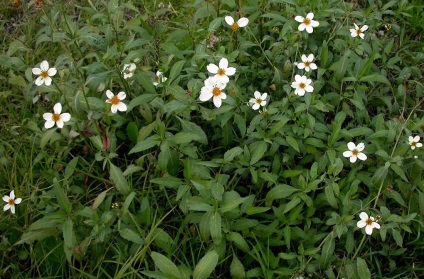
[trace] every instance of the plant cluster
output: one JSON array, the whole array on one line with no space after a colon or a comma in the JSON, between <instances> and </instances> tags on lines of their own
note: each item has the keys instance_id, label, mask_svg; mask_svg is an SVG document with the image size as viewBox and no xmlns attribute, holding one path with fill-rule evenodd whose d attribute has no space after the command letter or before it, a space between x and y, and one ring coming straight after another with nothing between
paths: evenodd
<instances>
[{"instance_id":1,"label":"plant cluster","mask_svg":"<svg viewBox=\"0 0 424 279\"><path fill-rule=\"evenodd\" d=\"M166 4L147 1L75 1L71 4L52 5L44 1L27 4L12 0L0 28L6 35L0 56L1 80L0 99L7 103L0 111L4 118L0 140L0 187L5 205L0 220L1 277L126 278L395 278L418 278L423 269L424 187L423 109L424 87L421 81L424 56L419 46L421 8L415 1L335 1L273 0L175 1ZM14 18L25 18L12 33Z\"/></svg>"}]
</instances>

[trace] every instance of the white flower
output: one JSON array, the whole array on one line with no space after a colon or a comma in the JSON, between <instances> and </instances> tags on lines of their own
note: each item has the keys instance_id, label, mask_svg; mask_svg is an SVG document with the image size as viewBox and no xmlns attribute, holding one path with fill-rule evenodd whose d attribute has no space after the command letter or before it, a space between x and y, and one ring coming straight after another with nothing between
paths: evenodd
<instances>
[{"instance_id":1,"label":"white flower","mask_svg":"<svg viewBox=\"0 0 424 279\"><path fill-rule=\"evenodd\" d=\"M46 121L44 126L47 130L48 129L52 127L56 124L58 128L63 128L64 124L64 122L68 122L70 120L71 116L69 113L65 113L61 114L62 109L62 105L60 103L56 103L53 108L54 113L45 113L44 112L43 117Z\"/></svg>"},{"instance_id":2,"label":"white flower","mask_svg":"<svg viewBox=\"0 0 424 279\"><path fill-rule=\"evenodd\" d=\"M304 53L301 57L302 61L302 63L297 63L297 67L300 69L305 69L306 72L309 72L310 69L315 70L317 69L317 66L314 62L313 64L314 56L315 55L311 54L308 56L307 57Z\"/></svg>"},{"instance_id":3,"label":"white flower","mask_svg":"<svg viewBox=\"0 0 424 279\"><path fill-rule=\"evenodd\" d=\"M33 68L31 72L35 75L39 75L39 76L35 81L36 86L41 86L44 82L46 86L50 86L52 81L51 76L54 76L57 72L56 68L49 68L49 63L45 60L40 63L40 68Z\"/></svg>"},{"instance_id":4,"label":"white flower","mask_svg":"<svg viewBox=\"0 0 424 279\"><path fill-rule=\"evenodd\" d=\"M213 101L214 105L218 108L220 107L222 103L222 99L226 99L227 98L226 94L222 91L226 86L226 84L218 81L216 77L210 77L204 81L204 87L201 88L201 92L199 98L202 101L207 101L211 98L213 97Z\"/></svg>"},{"instance_id":5,"label":"white flower","mask_svg":"<svg viewBox=\"0 0 424 279\"><path fill-rule=\"evenodd\" d=\"M226 58L222 58L219 63L219 66L216 65L212 63L207 66L207 69L210 73L215 74L216 79L217 77L218 82L227 83L229 82L229 78L228 76L234 75L236 71L237 70L233 67L228 67L229 62Z\"/></svg>"},{"instance_id":6,"label":"white flower","mask_svg":"<svg viewBox=\"0 0 424 279\"><path fill-rule=\"evenodd\" d=\"M139 61L139 59L137 58L135 59L130 61L130 64L124 64L124 65L123 69L121 73L123 74L125 80L126 79L132 77L137 67L135 63Z\"/></svg>"},{"instance_id":7,"label":"white flower","mask_svg":"<svg viewBox=\"0 0 424 279\"><path fill-rule=\"evenodd\" d=\"M355 29L350 29L351 35L353 37L355 37L359 35L361 39L364 39L364 33L362 33L368 29L368 26L367 25L363 25L360 29L359 26L354 23L354 25Z\"/></svg>"},{"instance_id":8,"label":"white flower","mask_svg":"<svg viewBox=\"0 0 424 279\"><path fill-rule=\"evenodd\" d=\"M167 79L167 77L164 77L162 72L158 71L156 73L155 81L152 83L156 86L160 83L162 83L166 81Z\"/></svg>"},{"instance_id":9,"label":"white flower","mask_svg":"<svg viewBox=\"0 0 424 279\"><path fill-rule=\"evenodd\" d=\"M319 22L313 20L314 14L309 12L305 18L301 16L296 16L295 19L296 21L302 23L298 26L298 30L301 31L305 30L305 28L308 33L312 33L313 31L313 27L317 27L319 26Z\"/></svg>"},{"instance_id":10,"label":"white flower","mask_svg":"<svg viewBox=\"0 0 424 279\"><path fill-rule=\"evenodd\" d=\"M347 151L343 152L343 156L346 157L350 157L350 161L351 163L355 163L357 159L358 158L363 161L367 159L367 157L364 153L360 152L363 151L365 147L364 143L360 143L356 146L353 142L349 142L347 145L349 151Z\"/></svg>"},{"instance_id":11,"label":"white flower","mask_svg":"<svg viewBox=\"0 0 424 279\"><path fill-rule=\"evenodd\" d=\"M107 103L111 103L111 112L113 113L115 113L119 110L120 111L126 111L127 109L126 103L120 102L126 98L126 96L125 92L120 92L116 95L114 95L109 89L108 91L107 89L106 94L109 99L106 100Z\"/></svg>"},{"instance_id":12,"label":"white flower","mask_svg":"<svg viewBox=\"0 0 424 279\"><path fill-rule=\"evenodd\" d=\"M420 136L414 136L416 137L409 136L409 143L411 147L412 150L416 149L414 148L419 148L423 146L423 144L419 142L420 140Z\"/></svg>"},{"instance_id":13,"label":"white flower","mask_svg":"<svg viewBox=\"0 0 424 279\"><path fill-rule=\"evenodd\" d=\"M306 93L304 92L313 92L314 88L310 85L312 81L313 80L309 79L305 76L295 75L295 82L292 82L291 87L294 88L295 88L295 94L301 96L302 96Z\"/></svg>"},{"instance_id":14,"label":"white flower","mask_svg":"<svg viewBox=\"0 0 424 279\"><path fill-rule=\"evenodd\" d=\"M371 235L374 228L376 229L380 229L380 225L376 222L375 223L375 218L370 216L370 218L367 213L363 212L361 212L359 216L362 219L356 223L359 228L361 228L365 227L365 232L369 235Z\"/></svg>"},{"instance_id":15,"label":"white flower","mask_svg":"<svg viewBox=\"0 0 424 279\"><path fill-rule=\"evenodd\" d=\"M2 199L3 199L3 201L7 203L4 207L3 210L6 211L10 209L11 213L14 214L15 212L15 205L21 203L22 199L20 198L15 198L14 190L13 189L10 193L10 196L5 195Z\"/></svg>"},{"instance_id":16,"label":"white flower","mask_svg":"<svg viewBox=\"0 0 424 279\"><path fill-rule=\"evenodd\" d=\"M239 27L243 27L247 26L248 22L249 22L248 18L243 17L241 18L236 22L234 20L231 16L226 16L225 19L226 23L231 26L231 27L233 31L237 31Z\"/></svg>"},{"instance_id":17,"label":"white flower","mask_svg":"<svg viewBox=\"0 0 424 279\"><path fill-rule=\"evenodd\" d=\"M249 101L250 105L251 105L253 110L258 110L261 106L265 106L266 104L267 93L265 93L261 94L260 92L256 91L254 93L254 98L251 98Z\"/></svg>"}]
</instances>

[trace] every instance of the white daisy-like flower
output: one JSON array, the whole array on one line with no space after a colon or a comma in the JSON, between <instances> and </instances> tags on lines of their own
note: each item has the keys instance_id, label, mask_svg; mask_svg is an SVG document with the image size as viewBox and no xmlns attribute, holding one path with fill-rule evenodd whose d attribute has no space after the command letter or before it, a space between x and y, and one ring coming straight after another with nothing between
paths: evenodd
<instances>
[{"instance_id":1,"label":"white daisy-like flower","mask_svg":"<svg viewBox=\"0 0 424 279\"><path fill-rule=\"evenodd\" d=\"M360 29L358 25L354 23L354 27L355 27L354 29L350 29L351 35L353 37L357 37L359 35L360 38L363 39L364 39L364 31L365 31L368 29L368 25L363 25Z\"/></svg>"},{"instance_id":2,"label":"white daisy-like flower","mask_svg":"<svg viewBox=\"0 0 424 279\"><path fill-rule=\"evenodd\" d=\"M416 137L409 136L409 143L411 147L412 150L416 149L414 148L419 148L423 146L423 144L419 142L420 140L420 136L414 136Z\"/></svg>"},{"instance_id":3,"label":"white daisy-like flower","mask_svg":"<svg viewBox=\"0 0 424 279\"><path fill-rule=\"evenodd\" d=\"M126 104L122 102L126 97L126 93L124 92L120 92L116 95L114 95L109 89L108 91L107 89L106 94L109 99L106 100L106 102L111 104L111 111L112 113L116 113L118 110L123 112L127 110L127 108Z\"/></svg>"},{"instance_id":4,"label":"white daisy-like flower","mask_svg":"<svg viewBox=\"0 0 424 279\"><path fill-rule=\"evenodd\" d=\"M123 74L124 79L127 79L132 77L136 68L136 64L131 62L130 64L124 64L124 65L123 69L121 73Z\"/></svg>"},{"instance_id":5,"label":"white daisy-like flower","mask_svg":"<svg viewBox=\"0 0 424 279\"><path fill-rule=\"evenodd\" d=\"M226 58L222 58L219 62L218 66L212 63L207 66L207 69L210 73L215 74L216 79L217 77L218 82L227 83L229 82L229 77L227 76L231 76L235 74L236 70L236 68L232 67L228 67L229 63L227 59Z\"/></svg>"},{"instance_id":6,"label":"white daisy-like flower","mask_svg":"<svg viewBox=\"0 0 424 279\"><path fill-rule=\"evenodd\" d=\"M363 151L365 147L364 143L360 143L356 146L353 142L349 142L347 145L349 151L347 151L343 152L343 156L346 157L350 157L350 161L351 163L355 163L356 162L358 158L363 161L364 161L368 158L367 157L364 153L361 152Z\"/></svg>"},{"instance_id":7,"label":"white daisy-like flower","mask_svg":"<svg viewBox=\"0 0 424 279\"><path fill-rule=\"evenodd\" d=\"M240 27L244 27L247 26L248 22L249 22L248 18L242 17L236 23L232 16L226 16L225 19L226 23L231 26L231 27L233 31L237 31Z\"/></svg>"},{"instance_id":8,"label":"white daisy-like flower","mask_svg":"<svg viewBox=\"0 0 424 279\"><path fill-rule=\"evenodd\" d=\"M44 82L46 86L50 86L52 82L52 81L51 77L55 75L57 72L56 68L49 68L49 63L45 60L40 63L40 68L34 68L33 67L32 72L34 75L38 75L38 77L35 81L36 86L41 86Z\"/></svg>"},{"instance_id":9,"label":"white daisy-like flower","mask_svg":"<svg viewBox=\"0 0 424 279\"><path fill-rule=\"evenodd\" d=\"M313 54L309 54L309 56L306 56L304 53L301 57L302 61L302 63L297 63L297 67L300 69L305 69L306 72L309 72L312 68L312 70L316 70L317 68L317 66L314 62L313 64L314 56Z\"/></svg>"},{"instance_id":10,"label":"white daisy-like flower","mask_svg":"<svg viewBox=\"0 0 424 279\"><path fill-rule=\"evenodd\" d=\"M204 81L204 87L201 88L199 99L204 102L204 101L208 101L209 99L213 98L213 102L216 107L219 108L222 104L222 99L226 99L227 98L226 94L222 91L226 86L226 84L218 81L219 80L215 77L210 77Z\"/></svg>"},{"instance_id":11,"label":"white daisy-like flower","mask_svg":"<svg viewBox=\"0 0 424 279\"><path fill-rule=\"evenodd\" d=\"M254 93L254 98L252 98L249 100L249 104L250 104L253 110L257 110L262 106L263 108L266 104L267 93L265 93L261 94L260 92L256 91Z\"/></svg>"},{"instance_id":12,"label":"white daisy-like flower","mask_svg":"<svg viewBox=\"0 0 424 279\"><path fill-rule=\"evenodd\" d=\"M4 211L10 210L12 214L15 214L15 205L21 203L22 199L20 198L15 198L14 190L12 190L9 196L6 195L2 198L5 203L6 201L6 205L3 208Z\"/></svg>"},{"instance_id":13,"label":"white daisy-like flower","mask_svg":"<svg viewBox=\"0 0 424 279\"><path fill-rule=\"evenodd\" d=\"M162 83L166 81L167 79L167 77L164 77L162 72L158 71L156 73L155 79L153 83L156 87L159 83Z\"/></svg>"},{"instance_id":14,"label":"white daisy-like flower","mask_svg":"<svg viewBox=\"0 0 424 279\"><path fill-rule=\"evenodd\" d=\"M305 76L295 75L295 80L296 81L292 82L291 87L295 89L295 92L293 92L297 95L302 96L306 93L304 92L313 92L314 88L310 85L312 81L313 80L309 79Z\"/></svg>"},{"instance_id":15,"label":"white daisy-like flower","mask_svg":"<svg viewBox=\"0 0 424 279\"><path fill-rule=\"evenodd\" d=\"M68 113L63 113L61 114L62 109L62 105L60 103L56 103L53 108L54 113L45 113L44 112L43 117L46 121L44 127L47 129L51 128L56 124L58 128L63 128L64 124L64 122L68 122L72 116Z\"/></svg>"},{"instance_id":16,"label":"white daisy-like flower","mask_svg":"<svg viewBox=\"0 0 424 279\"><path fill-rule=\"evenodd\" d=\"M318 27L319 26L319 22L314 20L313 21L314 15L313 13L309 13L304 17L300 16L296 16L295 19L296 21L302 23L298 26L298 30L301 31L305 30L305 28L308 33L312 33L314 27Z\"/></svg>"},{"instance_id":17,"label":"white daisy-like flower","mask_svg":"<svg viewBox=\"0 0 424 279\"><path fill-rule=\"evenodd\" d=\"M357 226L360 228L366 227L365 228L365 232L369 235L371 235L374 228L376 229L380 229L380 225L376 222L374 217L368 216L368 214L364 212L361 212L359 216L361 220L357 222Z\"/></svg>"}]
</instances>

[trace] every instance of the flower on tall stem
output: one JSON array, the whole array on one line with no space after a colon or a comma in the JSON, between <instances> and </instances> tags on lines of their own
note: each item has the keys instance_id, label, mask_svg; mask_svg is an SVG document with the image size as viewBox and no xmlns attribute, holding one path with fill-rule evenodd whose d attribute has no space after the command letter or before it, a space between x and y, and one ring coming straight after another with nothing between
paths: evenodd
<instances>
[{"instance_id":1,"label":"flower on tall stem","mask_svg":"<svg viewBox=\"0 0 424 279\"><path fill-rule=\"evenodd\" d=\"M44 83L47 87L51 85L52 81L51 77L55 75L57 72L56 68L49 68L49 63L45 60L40 63L40 68L36 68L36 67L31 70L34 75L38 75L38 77L35 81L36 86L40 86Z\"/></svg>"},{"instance_id":2,"label":"flower on tall stem","mask_svg":"<svg viewBox=\"0 0 424 279\"><path fill-rule=\"evenodd\" d=\"M423 144L419 142L420 140L420 136L414 136L416 137L409 136L409 143L411 147L412 150L416 149L414 148L419 148L423 146Z\"/></svg>"},{"instance_id":3,"label":"flower on tall stem","mask_svg":"<svg viewBox=\"0 0 424 279\"><path fill-rule=\"evenodd\" d=\"M257 110L262 106L263 108L266 104L267 93L265 93L261 94L259 91L255 91L254 94L254 98L252 98L249 100L249 104L250 104L253 110Z\"/></svg>"},{"instance_id":4,"label":"flower on tall stem","mask_svg":"<svg viewBox=\"0 0 424 279\"><path fill-rule=\"evenodd\" d=\"M235 74L236 70L236 68L232 67L228 67L229 63L227 59L225 58L221 58L221 59L218 66L212 63L207 66L207 69L210 73L215 74L215 78L216 78L218 82L227 83L229 82L229 77L227 76L231 76Z\"/></svg>"},{"instance_id":5,"label":"flower on tall stem","mask_svg":"<svg viewBox=\"0 0 424 279\"><path fill-rule=\"evenodd\" d=\"M313 64L314 56L313 54L309 54L309 56L306 56L304 53L301 57L302 61L301 63L297 63L297 67L300 69L305 69L306 72L308 72L311 70L316 70L317 68L317 66L314 62Z\"/></svg>"},{"instance_id":6,"label":"flower on tall stem","mask_svg":"<svg viewBox=\"0 0 424 279\"><path fill-rule=\"evenodd\" d=\"M360 143L357 145L356 146L353 142L349 142L347 145L347 146L349 150L344 152L343 151L343 156L346 157L350 157L350 161L351 163L355 163L356 162L358 158L363 161L364 161L368 158L367 157L364 153L361 152L363 151L365 147L364 143Z\"/></svg>"},{"instance_id":7,"label":"flower on tall stem","mask_svg":"<svg viewBox=\"0 0 424 279\"><path fill-rule=\"evenodd\" d=\"M305 30L305 28L308 33L312 33L314 27L318 27L319 26L319 22L314 20L313 21L314 15L313 13L309 13L305 16L307 17L300 16L296 16L295 19L296 21L302 23L298 26L298 30L301 31Z\"/></svg>"},{"instance_id":8,"label":"flower on tall stem","mask_svg":"<svg viewBox=\"0 0 424 279\"><path fill-rule=\"evenodd\" d=\"M162 83L166 81L167 79L167 77L164 77L162 72L158 71L156 73L155 79L153 83L156 86L160 84L158 83Z\"/></svg>"},{"instance_id":9,"label":"flower on tall stem","mask_svg":"<svg viewBox=\"0 0 424 279\"><path fill-rule=\"evenodd\" d=\"M232 16L226 16L225 19L226 23L231 26L231 27L233 31L237 31L240 27L244 27L247 26L248 22L249 22L248 18L242 17L236 23Z\"/></svg>"},{"instance_id":10,"label":"flower on tall stem","mask_svg":"<svg viewBox=\"0 0 424 279\"><path fill-rule=\"evenodd\" d=\"M20 198L16 198L14 192L14 190L12 190L9 196L6 195L2 198L5 203L6 201L6 205L3 208L4 211L10 210L12 214L15 214L15 205L21 203L22 199Z\"/></svg>"},{"instance_id":11,"label":"flower on tall stem","mask_svg":"<svg viewBox=\"0 0 424 279\"><path fill-rule=\"evenodd\" d=\"M44 127L47 129L51 128L56 124L58 128L63 128L64 124L64 122L68 122L72 116L68 113L61 113L62 109L62 105L60 103L56 103L53 108L54 113L45 113L44 112L43 117L46 121Z\"/></svg>"},{"instance_id":12,"label":"flower on tall stem","mask_svg":"<svg viewBox=\"0 0 424 279\"><path fill-rule=\"evenodd\" d=\"M127 108L126 104L122 102L126 97L126 93L124 92L120 92L116 95L114 95L109 89L108 91L107 89L106 94L108 98L106 101L106 102L111 104L111 111L112 113L116 113L118 110L122 112L127 110Z\"/></svg>"},{"instance_id":13,"label":"flower on tall stem","mask_svg":"<svg viewBox=\"0 0 424 279\"><path fill-rule=\"evenodd\" d=\"M369 215L365 212L361 212L359 216L361 220L357 222L357 227L361 228L365 227L365 230L366 234L371 235L374 228L375 229L380 229L380 225L376 222L374 217L368 216Z\"/></svg>"},{"instance_id":14,"label":"flower on tall stem","mask_svg":"<svg viewBox=\"0 0 424 279\"><path fill-rule=\"evenodd\" d=\"M226 84L218 81L216 77L208 77L204 82L204 87L201 88L199 99L204 102L204 101L208 101L209 99L213 98L213 102L216 107L219 108L222 104L222 99L226 99L227 98L226 94L222 91L226 86Z\"/></svg>"},{"instance_id":15,"label":"flower on tall stem","mask_svg":"<svg viewBox=\"0 0 424 279\"><path fill-rule=\"evenodd\" d=\"M291 87L295 89L295 91L294 93L299 96L303 96L305 93L306 92L313 92L314 88L310 85L312 81L313 80L309 79L305 76L295 75L295 80L296 81L292 82Z\"/></svg>"},{"instance_id":16,"label":"flower on tall stem","mask_svg":"<svg viewBox=\"0 0 424 279\"><path fill-rule=\"evenodd\" d=\"M352 37L356 37L358 36L362 39L364 39L364 32L368 29L368 25L364 25L360 28L357 24L354 23L354 29L350 29L351 35Z\"/></svg>"}]
</instances>

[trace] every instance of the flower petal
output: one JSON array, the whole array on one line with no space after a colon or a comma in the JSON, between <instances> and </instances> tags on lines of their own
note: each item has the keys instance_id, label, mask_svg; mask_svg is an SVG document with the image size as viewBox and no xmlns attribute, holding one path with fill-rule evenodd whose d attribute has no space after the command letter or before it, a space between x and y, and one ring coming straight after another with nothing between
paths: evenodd
<instances>
[{"instance_id":1,"label":"flower petal","mask_svg":"<svg viewBox=\"0 0 424 279\"><path fill-rule=\"evenodd\" d=\"M380 229L380 224L379 224L375 222L373 222L372 225L373 228Z\"/></svg>"},{"instance_id":2,"label":"flower petal","mask_svg":"<svg viewBox=\"0 0 424 279\"><path fill-rule=\"evenodd\" d=\"M360 143L355 147L359 150L357 151L363 151L365 147L365 144L364 143Z\"/></svg>"},{"instance_id":3,"label":"flower petal","mask_svg":"<svg viewBox=\"0 0 424 279\"><path fill-rule=\"evenodd\" d=\"M357 24L353 23L355 28L355 30L359 30L359 26Z\"/></svg>"},{"instance_id":4,"label":"flower petal","mask_svg":"<svg viewBox=\"0 0 424 279\"><path fill-rule=\"evenodd\" d=\"M313 54L309 54L308 58L306 59L310 62L312 62L314 59L314 55Z\"/></svg>"},{"instance_id":5,"label":"flower petal","mask_svg":"<svg viewBox=\"0 0 424 279\"><path fill-rule=\"evenodd\" d=\"M217 73L219 69L220 68L216 65L211 63L212 64L207 65L207 68L208 72L212 73L213 74L217 74Z\"/></svg>"},{"instance_id":6,"label":"flower petal","mask_svg":"<svg viewBox=\"0 0 424 279\"><path fill-rule=\"evenodd\" d=\"M3 208L4 211L6 211L12 207L8 204L6 204Z\"/></svg>"},{"instance_id":7,"label":"flower petal","mask_svg":"<svg viewBox=\"0 0 424 279\"><path fill-rule=\"evenodd\" d=\"M229 77L225 75L222 76L216 75L218 82L225 84L229 82Z\"/></svg>"},{"instance_id":8,"label":"flower petal","mask_svg":"<svg viewBox=\"0 0 424 279\"><path fill-rule=\"evenodd\" d=\"M311 11L311 13L308 13L306 16L306 18L310 19L311 21L314 17L314 15Z\"/></svg>"},{"instance_id":9,"label":"flower petal","mask_svg":"<svg viewBox=\"0 0 424 279\"><path fill-rule=\"evenodd\" d=\"M303 23L304 19L305 18L301 16L297 16L293 19L295 19L295 21L302 23Z\"/></svg>"},{"instance_id":10,"label":"flower petal","mask_svg":"<svg viewBox=\"0 0 424 279\"><path fill-rule=\"evenodd\" d=\"M300 63L296 66L300 69L304 69L305 68L305 64L304 63Z\"/></svg>"},{"instance_id":11,"label":"flower petal","mask_svg":"<svg viewBox=\"0 0 424 279\"><path fill-rule=\"evenodd\" d=\"M236 68L232 67L228 67L225 72L226 74L226 75L230 76L235 74L236 72Z\"/></svg>"},{"instance_id":12,"label":"flower petal","mask_svg":"<svg viewBox=\"0 0 424 279\"><path fill-rule=\"evenodd\" d=\"M227 59L226 58L222 58L219 62L219 68L223 69L227 69L229 63Z\"/></svg>"},{"instance_id":13,"label":"flower petal","mask_svg":"<svg viewBox=\"0 0 424 279\"><path fill-rule=\"evenodd\" d=\"M35 84L38 86L40 86L44 83L44 79L40 76L35 80Z\"/></svg>"},{"instance_id":14,"label":"flower petal","mask_svg":"<svg viewBox=\"0 0 424 279\"><path fill-rule=\"evenodd\" d=\"M127 110L127 107L125 103L121 102L117 105L117 109L122 112Z\"/></svg>"},{"instance_id":15,"label":"flower petal","mask_svg":"<svg viewBox=\"0 0 424 279\"><path fill-rule=\"evenodd\" d=\"M108 91L107 89L106 94L108 98L109 99L113 98L114 94L109 90Z\"/></svg>"},{"instance_id":16,"label":"flower petal","mask_svg":"<svg viewBox=\"0 0 424 279\"><path fill-rule=\"evenodd\" d=\"M226 23L231 26L234 24L234 19L230 16L226 16L225 19Z\"/></svg>"},{"instance_id":17,"label":"flower petal","mask_svg":"<svg viewBox=\"0 0 424 279\"><path fill-rule=\"evenodd\" d=\"M260 107L261 106L257 103L254 103L252 107L253 110L258 110Z\"/></svg>"},{"instance_id":18,"label":"flower petal","mask_svg":"<svg viewBox=\"0 0 424 279\"><path fill-rule=\"evenodd\" d=\"M111 112L113 113L117 113L117 106L116 105L112 105L111 108Z\"/></svg>"},{"instance_id":19,"label":"flower petal","mask_svg":"<svg viewBox=\"0 0 424 279\"><path fill-rule=\"evenodd\" d=\"M13 205L11 205L10 208L11 213L14 214L15 214L15 206Z\"/></svg>"},{"instance_id":20,"label":"flower petal","mask_svg":"<svg viewBox=\"0 0 424 279\"><path fill-rule=\"evenodd\" d=\"M354 151L352 150L356 149L356 146L353 142L349 142L347 145L347 146L350 151Z\"/></svg>"},{"instance_id":21,"label":"flower petal","mask_svg":"<svg viewBox=\"0 0 424 279\"><path fill-rule=\"evenodd\" d=\"M126 93L124 92L119 92L118 95L117 94L119 100L124 100L126 97Z\"/></svg>"},{"instance_id":22,"label":"flower petal","mask_svg":"<svg viewBox=\"0 0 424 279\"><path fill-rule=\"evenodd\" d=\"M61 119L59 119L56 123L57 127L59 128L63 128L64 124L63 120Z\"/></svg>"},{"instance_id":23,"label":"flower petal","mask_svg":"<svg viewBox=\"0 0 424 279\"><path fill-rule=\"evenodd\" d=\"M343 156L346 157L351 157L353 155L351 151L345 151L344 153L343 151Z\"/></svg>"},{"instance_id":24,"label":"flower petal","mask_svg":"<svg viewBox=\"0 0 424 279\"><path fill-rule=\"evenodd\" d=\"M311 20L310 25L313 27L318 27L319 26L319 22L317 21Z\"/></svg>"},{"instance_id":25,"label":"flower petal","mask_svg":"<svg viewBox=\"0 0 424 279\"><path fill-rule=\"evenodd\" d=\"M227 97L227 95L223 92L222 91L219 97L222 99L226 99Z\"/></svg>"},{"instance_id":26,"label":"flower petal","mask_svg":"<svg viewBox=\"0 0 424 279\"><path fill-rule=\"evenodd\" d=\"M14 191L13 189L10 193L10 199L13 199L14 201L15 197Z\"/></svg>"},{"instance_id":27,"label":"flower petal","mask_svg":"<svg viewBox=\"0 0 424 279\"><path fill-rule=\"evenodd\" d=\"M306 26L306 29L307 33L313 33L313 27L311 25L307 25L309 26Z\"/></svg>"},{"instance_id":28,"label":"flower petal","mask_svg":"<svg viewBox=\"0 0 424 279\"><path fill-rule=\"evenodd\" d=\"M20 204L22 201L22 199L20 198L16 198L14 201L15 204Z\"/></svg>"},{"instance_id":29,"label":"flower petal","mask_svg":"<svg viewBox=\"0 0 424 279\"><path fill-rule=\"evenodd\" d=\"M366 234L371 235L373 230L373 227L371 226L366 226L365 229Z\"/></svg>"},{"instance_id":30,"label":"flower petal","mask_svg":"<svg viewBox=\"0 0 424 279\"><path fill-rule=\"evenodd\" d=\"M357 222L357 227L362 228L366 226L366 222L362 220L361 220Z\"/></svg>"},{"instance_id":31,"label":"flower petal","mask_svg":"<svg viewBox=\"0 0 424 279\"><path fill-rule=\"evenodd\" d=\"M367 30L368 30L369 26L368 28L368 25L364 25L363 27L362 25L361 31L363 32Z\"/></svg>"},{"instance_id":32,"label":"flower petal","mask_svg":"<svg viewBox=\"0 0 424 279\"><path fill-rule=\"evenodd\" d=\"M239 27L243 27L247 26L247 25L249 22L248 18L243 17L241 18L237 21L237 23Z\"/></svg>"},{"instance_id":33,"label":"flower petal","mask_svg":"<svg viewBox=\"0 0 424 279\"><path fill-rule=\"evenodd\" d=\"M71 116L69 113L62 113L60 117L63 122L68 122L70 120Z\"/></svg>"},{"instance_id":34,"label":"flower petal","mask_svg":"<svg viewBox=\"0 0 424 279\"><path fill-rule=\"evenodd\" d=\"M365 212L361 212L359 215L360 219L365 222L369 217L367 213Z\"/></svg>"},{"instance_id":35,"label":"flower petal","mask_svg":"<svg viewBox=\"0 0 424 279\"><path fill-rule=\"evenodd\" d=\"M353 163L355 163L357 160L357 156L356 155L352 155L350 158L350 162Z\"/></svg>"},{"instance_id":36,"label":"flower petal","mask_svg":"<svg viewBox=\"0 0 424 279\"><path fill-rule=\"evenodd\" d=\"M48 75L50 76L54 76L57 72L57 69L55 68L50 68L48 71Z\"/></svg>"},{"instance_id":37,"label":"flower petal","mask_svg":"<svg viewBox=\"0 0 424 279\"><path fill-rule=\"evenodd\" d=\"M49 63L45 60L41 62L40 65L40 69L43 71L48 71L49 67Z\"/></svg>"},{"instance_id":38,"label":"flower petal","mask_svg":"<svg viewBox=\"0 0 424 279\"><path fill-rule=\"evenodd\" d=\"M44 82L46 86L50 86L52 82L52 79L50 77L46 77L45 79L44 77Z\"/></svg>"},{"instance_id":39,"label":"flower petal","mask_svg":"<svg viewBox=\"0 0 424 279\"><path fill-rule=\"evenodd\" d=\"M267 93L263 93L261 97L262 100L265 100L267 98L268 94Z\"/></svg>"},{"instance_id":40,"label":"flower petal","mask_svg":"<svg viewBox=\"0 0 424 279\"><path fill-rule=\"evenodd\" d=\"M214 96L213 98L213 102L216 107L218 108L222 105L222 101L220 97L221 96Z\"/></svg>"},{"instance_id":41,"label":"flower petal","mask_svg":"<svg viewBox=\"0 0 424 279\"><path fill-rule=\"evenodd\" d=\"M213 95L212 92L209 91L204 87L203 87L200 94L199 96L199 100L202 101L208 101L211 97L212 99ZM203 90L203 88L205 88L205 90Z\"/></svg>"},{"instance_id":42,"label":"flower petal","mask_svg":"<svg viewBox=\"0 0 424 279\"><path fill-rule=\"evenodd\" d=\"M363 153L358 153L357 157L361 160L363 161L367 160L367 156Z\"/></svg>"},{"instance_id":43,"label":"flower petal","mask_svg":"<svg viewBox=\"0 0 424 279\"><path fill-rule=\"evenodd\" d=\"M5 202L9 202L10 198L10 197L6 195L2 197L3 201Z\"/></svg>"},{"instance_id":44,"label":"flower petal","mask_svg":"<svg viewBox=\"0 0 424 279\"><path fill-rule=\"evenodd\" d=\"M413 140L415 142L419 142L420 140L420 135L419 137L418 135L414 137Z\"/></svg>"},{"instance_id":45,"label":"flower petal","mask_svg":"<svg viewBox=\"0 0 424 279\"><path fill-rule=\"evenodd\" d=\"M54 112L54 113L59 114L60 114L62 110L62 106L61 103L56 103L53 108Z\"/></svg>"},{"instance_id":46,"label":"flower petal","mask_svg":"<svg viewBox=\"0 0 424 279\"><path fill-rule=\"evenodd\" d=\"M298 27L298 30L301 31L305 30L306 26L306 25L302 23L302 25L301 23Z\"/></svg>"},{"instance_id":47,"label":"flower petal","mask_svg":"<svg viewBox=\"0 0 424 279\"><path fill-rule=\"evenodd\" d=\"M47 120L44 125L45 128L47 129L52 128L55 124L55 122L54 121L50 119L51 120Z\"/></svg>"},{"instance_id":48,"label":"flower petal","mask_svg":"<svg viewBox=\"0 0 424 279\"><path fill-rule=\"evenodd\" d=\"M41 73L41 69L39 68L33 68L32 71L33 74L36 75L40 75Z\"/></svg>"}]
</instances>

